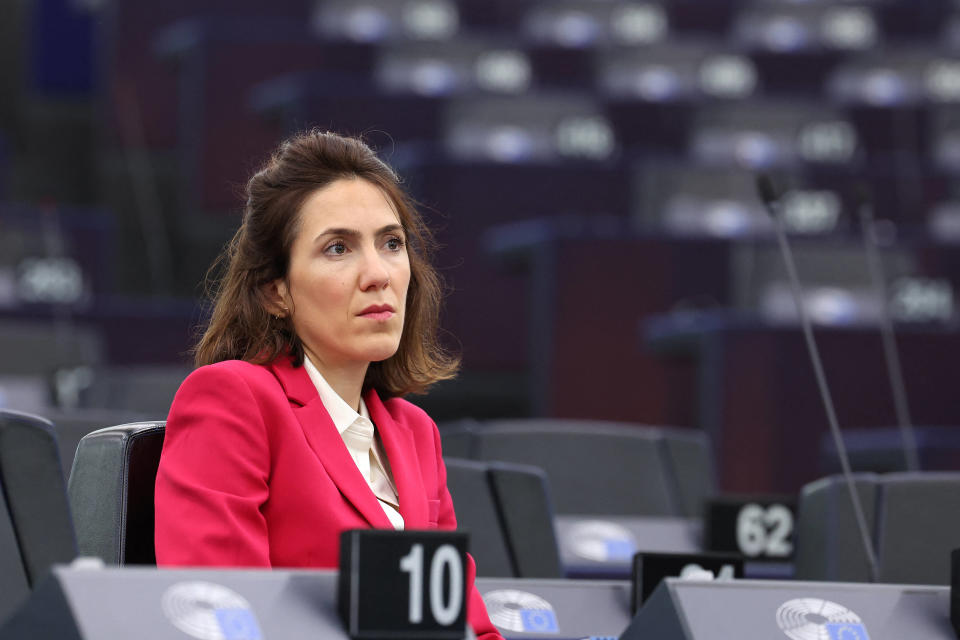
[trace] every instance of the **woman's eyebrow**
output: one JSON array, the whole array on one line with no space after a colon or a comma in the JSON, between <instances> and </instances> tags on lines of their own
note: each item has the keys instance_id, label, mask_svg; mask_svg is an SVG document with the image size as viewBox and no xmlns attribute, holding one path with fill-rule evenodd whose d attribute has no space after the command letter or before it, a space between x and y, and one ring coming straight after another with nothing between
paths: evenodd
<instances>
[{"instance_id":1,"label":"woman's eyebrow","mask_svg":"<svg viewBox=\"0 0 960 640\"><path fill-rule=\"evenodd\" d=\"M388 233L404 232L402 225L398 224L391 224L383 227L377 231L377 235L382 235Z\"/></svg>"},{"instance_id":2,"label":"woman's eyebrow","mask_svg":"<svg viewBox=\"0 0 960 640\"><path fill-rule=\"evenodd\" d=\"M361 234L360 230L347 228L329 228L316 235L315 242L327 236L338 236L359 237Z\"/></svg>"},{"instance_id":3,"label":"woman's eyebrow","mask_svg":"<svg viewBox=\"0 0 960 640\"><path fill-rule=\"evenodd\" d=\"M327 228L315 237L315 242L328 236L334 236L359 237L363 234L358 229L344 228ZM404 232L402 225L396 223L387 225L375 231L376 236L382 235L388 233Z\"/></svg>"}]
</instances>

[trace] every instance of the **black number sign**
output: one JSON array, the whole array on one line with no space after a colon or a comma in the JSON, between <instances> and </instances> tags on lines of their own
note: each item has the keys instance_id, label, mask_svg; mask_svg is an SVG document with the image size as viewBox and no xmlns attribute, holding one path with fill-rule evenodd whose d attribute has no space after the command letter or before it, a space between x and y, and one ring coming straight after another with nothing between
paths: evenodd
<instances>
[{"instance_id":1,"label":"black number sign","mask_svg":"<svg viewBox=\"0 0 960 640\"><path fill-rule=\"evenodd\" d=\"M466 618L466 567L467 535L463 533L429 531L353 530L341 534L339 590L339 611L351 638L367 640L382 638L398 639L460 639L464 637Z\"/></svg>"},{"instance_id":2,"label":"black number sign","mask_svg":"<svg viewBox=\"0 0 960 640\"><path fill-rule=\"evenodd\" d=\"M785 496L739 497L729 496L711 500L707 506L705 529L705 546L709 551L738 553L752 559L789 560L793 554L793 540L795 513L795 500L791 497Z\"/></svg>"}]
</instances>

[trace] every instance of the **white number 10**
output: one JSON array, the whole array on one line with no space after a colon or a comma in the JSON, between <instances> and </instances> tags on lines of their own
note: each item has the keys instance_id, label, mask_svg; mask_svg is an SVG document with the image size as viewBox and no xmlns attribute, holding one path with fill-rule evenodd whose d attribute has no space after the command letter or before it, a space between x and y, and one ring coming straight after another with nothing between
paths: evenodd
<instances>
[{"instance_id":1,"label":"white number 10","mask_svg":"<svg viewBox=\"0 0 960 640\"><path fill-rule=\"evenodd\" d=\"M459 554L453 545L445 544L439 547L433 555L430 565L429 586L430 609L433 617L440 625L450 625L458 618L462 607L463 587L463 569ZM421 623L423 619L423 575L424 565L422 544L414 544L408 554L400 559L400 570L409 573L409 602L408 617L411 624ZM443 592L443 578L445 570L449 571L449 588L446 599Z\"/></svg>"}]
</instances>

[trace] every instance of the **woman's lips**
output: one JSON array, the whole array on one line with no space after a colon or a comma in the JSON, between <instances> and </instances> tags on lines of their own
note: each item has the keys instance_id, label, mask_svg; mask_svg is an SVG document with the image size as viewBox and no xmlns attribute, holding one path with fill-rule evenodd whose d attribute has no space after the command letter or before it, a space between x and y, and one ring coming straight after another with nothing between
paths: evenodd
<instances>
[{"instance_id":1,"label":"woman's lips","mask_svg":"<svg viewBox=\"0 0 960 640\"><path fill-rule=\"evenodd\" d=\"M383 304L385 305L371 305L364 309L359 315L364 318L380 321L384 321L390 318L394 315L394 309L389 305Z\"/></svg>"},{"instance_id":2,"label":"woman's lips","mask_svg":"<svg viewBox=\"0 0 960 640\"><path fill-rule=\"evenodd\" d=\"M372 312L362 313L361 317L374 320L383 321L388 319L395 314L391 311L380 311L378 312Z\"/></svg>"}]
</instances>

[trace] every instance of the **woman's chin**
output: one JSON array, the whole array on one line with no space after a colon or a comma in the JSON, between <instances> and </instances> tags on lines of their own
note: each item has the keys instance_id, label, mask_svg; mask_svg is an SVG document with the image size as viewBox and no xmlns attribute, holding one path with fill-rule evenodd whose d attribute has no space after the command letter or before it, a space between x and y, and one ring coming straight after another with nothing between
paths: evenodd
<instances>
[{"instance_id":1,"label":"woman's chin","mask_svg":"<svg viewBox=\"0 0 960 640\"><path fill-rule=\"evenodd\" d=\"M390 344L386 345L381 345L373 346L367 350L367 355L366 359L372 362L381 362L388 359L397 353L399 345L397 344Z\"/></svg>"}]
</instances>

